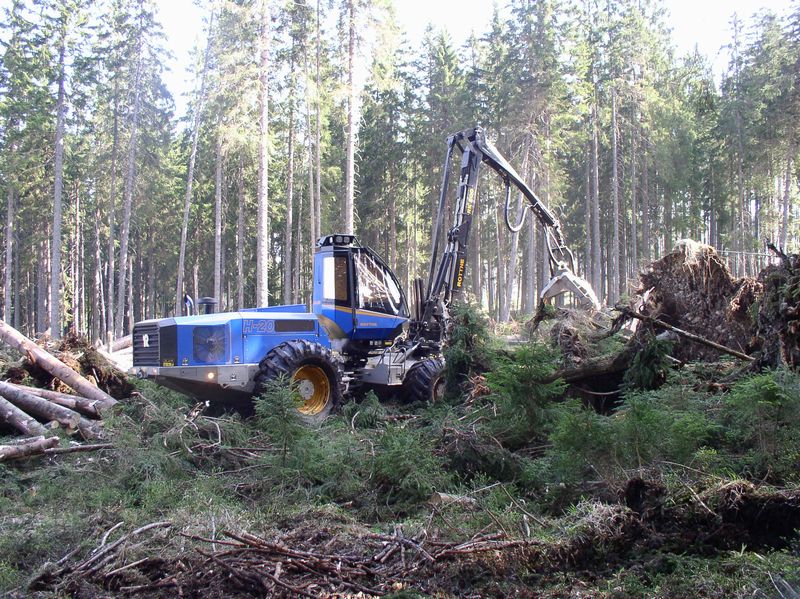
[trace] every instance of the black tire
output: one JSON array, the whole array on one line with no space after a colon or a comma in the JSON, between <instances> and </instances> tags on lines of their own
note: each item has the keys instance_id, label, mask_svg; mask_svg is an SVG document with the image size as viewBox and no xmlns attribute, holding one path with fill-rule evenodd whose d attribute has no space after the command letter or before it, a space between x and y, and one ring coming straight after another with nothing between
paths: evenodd
<instances>
[{"instance_id":1,"label":"black tire","mask_svg":"<svg viewBox=\"0 0 800 599\"><path fill-rule=\"evenodd\" d=\"M408 402L420 401L432 403L443 399L445 387L444 372L445 361L441 358L427 358L414 364L407 372L403 382L404 396Z\"/></svg>"},{"instance_id":2,"label":"black tire","mask_svg":"<svg viewBox=\"0 0 800 599\"><path fill-rule=\"evenodd\" d=\"M284 375L293 378L298 384L298 389L305 402L298 410L302 420L309 424L318 424L325 420L336 406L340 404L344 393L343 373L341 365L329 349L317 343L305 340L295 340L281 343L272 349L259 363L259 370L255 378L257 394L261 392L266 382Z\"/></svg>"}]
</instances>

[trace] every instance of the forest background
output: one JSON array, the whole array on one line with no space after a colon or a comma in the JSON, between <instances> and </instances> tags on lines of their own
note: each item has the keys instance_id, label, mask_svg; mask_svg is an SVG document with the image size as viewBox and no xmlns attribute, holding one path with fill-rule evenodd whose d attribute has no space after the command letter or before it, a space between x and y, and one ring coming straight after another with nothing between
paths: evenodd
<instances>
[{"instance_id":1,"label":"forest background","mask_svg":"<svg viewBox=\"0 0 800 599\"><path fill-rule=\"evenodd\" d=\"M135 321L176 313L184 295L218 297L222 309L310 301L313 241L324 233L352 231L383 255L408 290L410 279L427 274L431 224L437 202L446 136L478 122L533 188L559 215L582 272L608 304L625 295L639 268L686 236L718 246L738 275L755 274L766 258L765 241L797 251L800 117L800 2L794 0L784 15L764 10L747 19L731 18L728 65L720 76L700 51L679 56L660 0L583 1L514 0L496 9L479 32L454 41L445 30L429 28L416 46L401 32L390 0L293 1L213 0L198 5L205 15L203 40L194 55L193 88L183 117L179 119L165 81L167 46L154 0L30 1L7 1L0 30L0 184L4 197L0 302L2 318L29 335L49 331L55 338L70 328L93 339L124 335ZM540 227L531 220L517 236L503 225L503 190L491 174L482 177L468 273L468 289L499 322L533 311L538 291L549 277Z\"/></svg>"}]
</instances>

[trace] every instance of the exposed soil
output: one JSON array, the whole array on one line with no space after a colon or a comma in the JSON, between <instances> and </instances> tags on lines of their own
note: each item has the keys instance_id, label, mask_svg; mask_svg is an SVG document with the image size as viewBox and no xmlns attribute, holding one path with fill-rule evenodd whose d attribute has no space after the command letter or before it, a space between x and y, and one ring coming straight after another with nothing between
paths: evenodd
<instances>
[{"instance_id":1,"label":"exposed soil","mask_svg":"<svg viewBox=\"0 0 800 599\"><path fill-rule=\"evenodd\" d=\"M641 311L646 315L655 317L667 323L738 351L747 352L752 349L752 341L755 325L750 310L762 292L762 284L751 279L735 279L724 262L713 247L686 240L678 243L673 251L650 265L640 276L640 286L637 292L644 300ZM683 361L715 361L721 354L712 348L679 338L672 353L673 357ZM636 334L640 339L649 334L643 325Z\"/></svg>"}]
</instances>

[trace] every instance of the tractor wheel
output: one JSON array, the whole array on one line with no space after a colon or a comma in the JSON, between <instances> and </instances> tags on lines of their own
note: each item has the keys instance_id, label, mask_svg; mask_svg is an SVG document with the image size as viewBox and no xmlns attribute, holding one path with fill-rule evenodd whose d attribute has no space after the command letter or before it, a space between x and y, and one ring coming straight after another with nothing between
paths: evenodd
<instances>
[{"instance_id":1,"label":"tractor wheel","mask_svg":"<svg viewBox=\"0 0 800 599\"><path fill-rule=\"evenodd\" d=\"M441 358L427 358L413 365L407 372L403 384L404 395L407 401L412 402L416 401L435 402L443 399L445 388L444 371L445 361Z\"/></svg>"},{"instance_id":2,"label":"tractor wheel","mask_svg":"<svg viewBox=\"0 0 800 599\"><path fill-rule=\"evenodd\" d=\"M317 343L305 340L286 341L276 346L261 360L255 380L257 393L261 391L267 381L275 379L282 375L291 377L303 403L297 407L302 420L309 424L318 424L325 420L335 406L341 402L344 390L341 366L330 350Z\"/></svg>"}]
</instances>

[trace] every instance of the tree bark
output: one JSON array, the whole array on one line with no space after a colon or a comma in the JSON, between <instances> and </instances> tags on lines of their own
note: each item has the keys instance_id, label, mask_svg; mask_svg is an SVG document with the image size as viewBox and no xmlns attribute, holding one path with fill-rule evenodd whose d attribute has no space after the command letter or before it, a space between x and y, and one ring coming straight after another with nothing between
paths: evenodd
<instances>
[{"instance_id":1,"label":"tree bark","mask_svg":"<svg viewBox=\"0 0 800 599\"><path fill-rule=\"evenodd\" d=\"M223 158L222 141L221 136L219 134L216 146L215 167L215 224L214 247L214 276L213 291L214 297L219 303L222 308L222 299L221 295L222 287L221 273L222 251L222 203L223 171L222 166Z\"/></svg>"},{"instance_id":2,"label":"tree bark","mask_svg":"<svg viewBox=\"0 0 800 599\"><path fill-rule=\"evenodd\" d=\"M791 185L792 163L791 153L787 160L784 182L784 189L782 205L782 217L780 237L780 249L785 252L787 247L789 222L789 218L791 198Z\"/></svg>"},{"instance_id":3,"label":"tree bark","mask_svg":"<svg viewBox=\"0 0 800 599\"><path fill-rule=\"evenodd\" d=\"M32 436L43 436L48 433L48 429L16 406L0 395L0 420L8 424L24 434Z\"/></svg>"},{"instance_id":4,"label":"tree bark","mask_svg":"<svg viewBox=\"0 0 800 599\"><path fill-rule=\"evenodd\" d=\"M44 454L45 450L56 447L59 443L59 438L55 436L49 437L40 436L29 439L25 439L17 443L6 445L0 445L0 462L7 461Z\"/></svg>"},{"instance_id":5,"label":"tree bark","mask_svg":"<svg viewBox=\"0 0 800 599\"><path fill-rule=\"evenodd\" d=\"M637 154L639 129L635 115L631 143L631 163L630 167L631 179L631 208L630 257L632 271L631 276L635 276L638 271L638 239L637 222L639 218L638 212L637 193L637 169L636 169L638 158Z\"/></svg>"},{"instance_id":6,"label":"tree bark","mask_svg":"<svg viewBox=\"0 0 800 599\"><path fill-rule=\"evenodd\" d=\"M3 319L10 321L12 309L13 275L14 242L13 244L15 219L14 215L15 203L15 191L13 186L9 182L7 192L7 207L5 231L5 269L4 292L4 300ZM15 313L19 311L19 307L15 302L14 307ZM19 287L19 281L15 282Z\"/></svg>"},{"instance_id":7,"label":"tree bark","mask_svg":"<svg viewBox=\"0 0 800 599\"><path fill-rule=\"evenodd\" d=\"M354 83L355 39L355 27L356 15L355 0L347 0L348 20L348 47L347 128L346 154L345 194L344 217L344 233L354 233L354 176L355 144L355 110L356 96Z\"/></svg>"},{"instance_id":8,"label":"tree bark","mask_svg":"<svg viewBox=\"0 0 800 599\"><path fill-rule=\"evenodd\" d=\"M312 245L316 243L316 241L321 235L321 180L322 176L321 159L321 98L320 94L321 84L321 44L322 46L320 27L321 13L320 0L317 0L316 31L316 39L315 50L316 54L315 75L315 167L316 174L315 179L315 185L313 217L312 223L313 227L313 232L311 241Z\"/></svg>"},{"instance_id":9,"label":"tree bark","mask_svg":"<svg viewBox=\"0 0 800 599\"><path fill-rule=\"evenodd\" d=\"M58 97L57 95L54 164L54 200L53 223L51 246L50 316L49 320L51 337L59 340L61 333L61 253L62 219L63 168L64 136L64 126L66 108L65 87L66 70L65 63L67 24L66 20L68 16L63 14L59 42Z\"/></svg>"},{"instance_id":10,"label":"tree bark","mask_svg":"<svg viewBox=\"0 0 800 599\"><path fill-rule=\"evenodd\" d=\"M127 163L127 170L125 182L123 204L123 217L120 235L120 253L114 333L115 338L122 336L127 292L126 286L128 274L128 250L130 231L130 223L136 174L136 163L139 119L141 104L141 76L143 57L144 32L140 30L137 45L137 59L134 81L134 98Z\"/></svg>"},{"instance_id":11,"label":"tree bark","mask_svg":"<svg viewBox=\"0 0 800 599\"><path fill-rule=\"evenodd\" d=\"M194 110L191 143L191 149L188 166L179 252L176 281L175 302L175 315L179 317L183 303L186 249L193 185L194 174L199 134L202 118L202 113L205 100L205 93L207 74L213 39L214 12L212 8L209 25L208 34L201 73L200 89L196 98L196 105Z\"/></svg>"},{"instance_id":12,"label":"tree bark","mask_svg":"<svg viewBox=\"0 0 800 599\"><path fill-rule=\"evenodd\" d=\"M503 307L504 311L500 319L505 322L509 320L515 284L518 258L519 242L520 232L511 232L511 249L509 254L508 281L504 291L506 295ZM522 173L523 181L529 184L531 139L531 135L526 135ZM519 221L520 216L524 213L522 193L519 193L517 198L516 207L514 214L515 224Z\"/></svg>"},{"instance_id":13,"label":"tree bark","mask_svg":"<svg viewBox=\"0 0 800 599\"><path fill-rule=\"evenodd\" d=\"M244 308L244 286L245 278L243 257L244 253L245 219L245 212L246 208L245 204L244 181L244 155L240 151L237 178L237 193L238 205L237 224L236 247L237 283L237 308L240 310Z\"/></svg>"},{"instance_id":14,"label":"tree bark","mask_svg":"<svg viewBox=\"0 0 800 599\"><path fill-rule=\"evenodd\" d=\"M28 357L31 362L38 365L68 385L82 396L98 401L102 410L112 407L118 403L115 399L91 384L80 375L3 321L0 321L0 339Z\"/></svg>"},{"instance_id":15,"label":"tree bark","mask_svg":"<svg viewBox=\"0 0 800 599\"><path fill-rule=\"evenodd\" d=\"M292 281L292 253L293 249L292 240L293 236L294 184L294 171L295 163L294 159L295 125L295 83L294 70L295 66L294 53L294 48L292 48L290 62L290 77L288 127L287 187L284 250L284 291L283 295L285 304L291 304L293 288Z\"/></svg>"},{"instance_id":16,"label":"tree bark","mask_svg":"<svg viewBox=\"0 0 800 599\"><path fill-rule=\"evenodd\" d=\"M617 102L616 90L613 86L611 90L612 108L611 136L612 146L612 228L611 269L609 280L609 289L608 298L609 304L615 304L619 298L620 290L620 204L619 193L618 160Z\"/></svg>"},{"instance_id":17,"label":"tree bark","mask_svg":"<svg viewBox=\"0 0 800 599\"><path fill-rule=\"evenodd\" d=\"M597 107L595 103L592 108L592 179L591 208L592 229L591 252L592 274L592 285L600 300L602 302L605 295L602 277L600 235L599 182L599 139L597 117Z\"/></svg>"},{"instance_id":18,"label":"tree bark","mask_svg":"<svg viewBox=\"0 0 800 599\"><path fill-rule=\"evenodd\" d=\"M87 398L49 390L9 383L13 387L33 395L37 396L64 407L81 413L85 415L97 418L101 416L101 411L97 400Z\"/></svg>"},{"instance_id":19,"label":"tree bark","mask_svg":"<svg viewBox=\"0 0 800 599\"><path fill-rule=\"evenodd\" d=\"M269 155L268 137L269 127L269 85L270 13L268 0L262 0L261 9L259 88L260 117L259 122L259 159L257 197L257 237L256 260L256 306L269 306L269 257L270 237L268 191L268 177Z\"/></svg>"},{"instance_id":20,"label":"tree bark","mask_svg":"<svg viewBox=\"0 0 800 599\"><path fill-rule=\"evenodd\" d=\"M114 88L113 133L111 161L111 175L108 220L108 230L107 287L105 342L110 343L113 338L115 320L114 315L116 264L115 257L116 253L114 229L116 224L115 214L116 208L116 189L119 130L118 124L119 112L118 84L115 78Z\"/></svg>"},{"instance_id":21,"label":"tree bark","mask_svg":"<svg viewBox=\"0 0 800 599\"><path fill-rule=\"evenodd\" d=\"M650 263L651 258L650 219L649 186L649 158L647 149L645 146L643 153L642 180L642 244L643 258L646 263Z\"/></svg>"}]
</instances>

